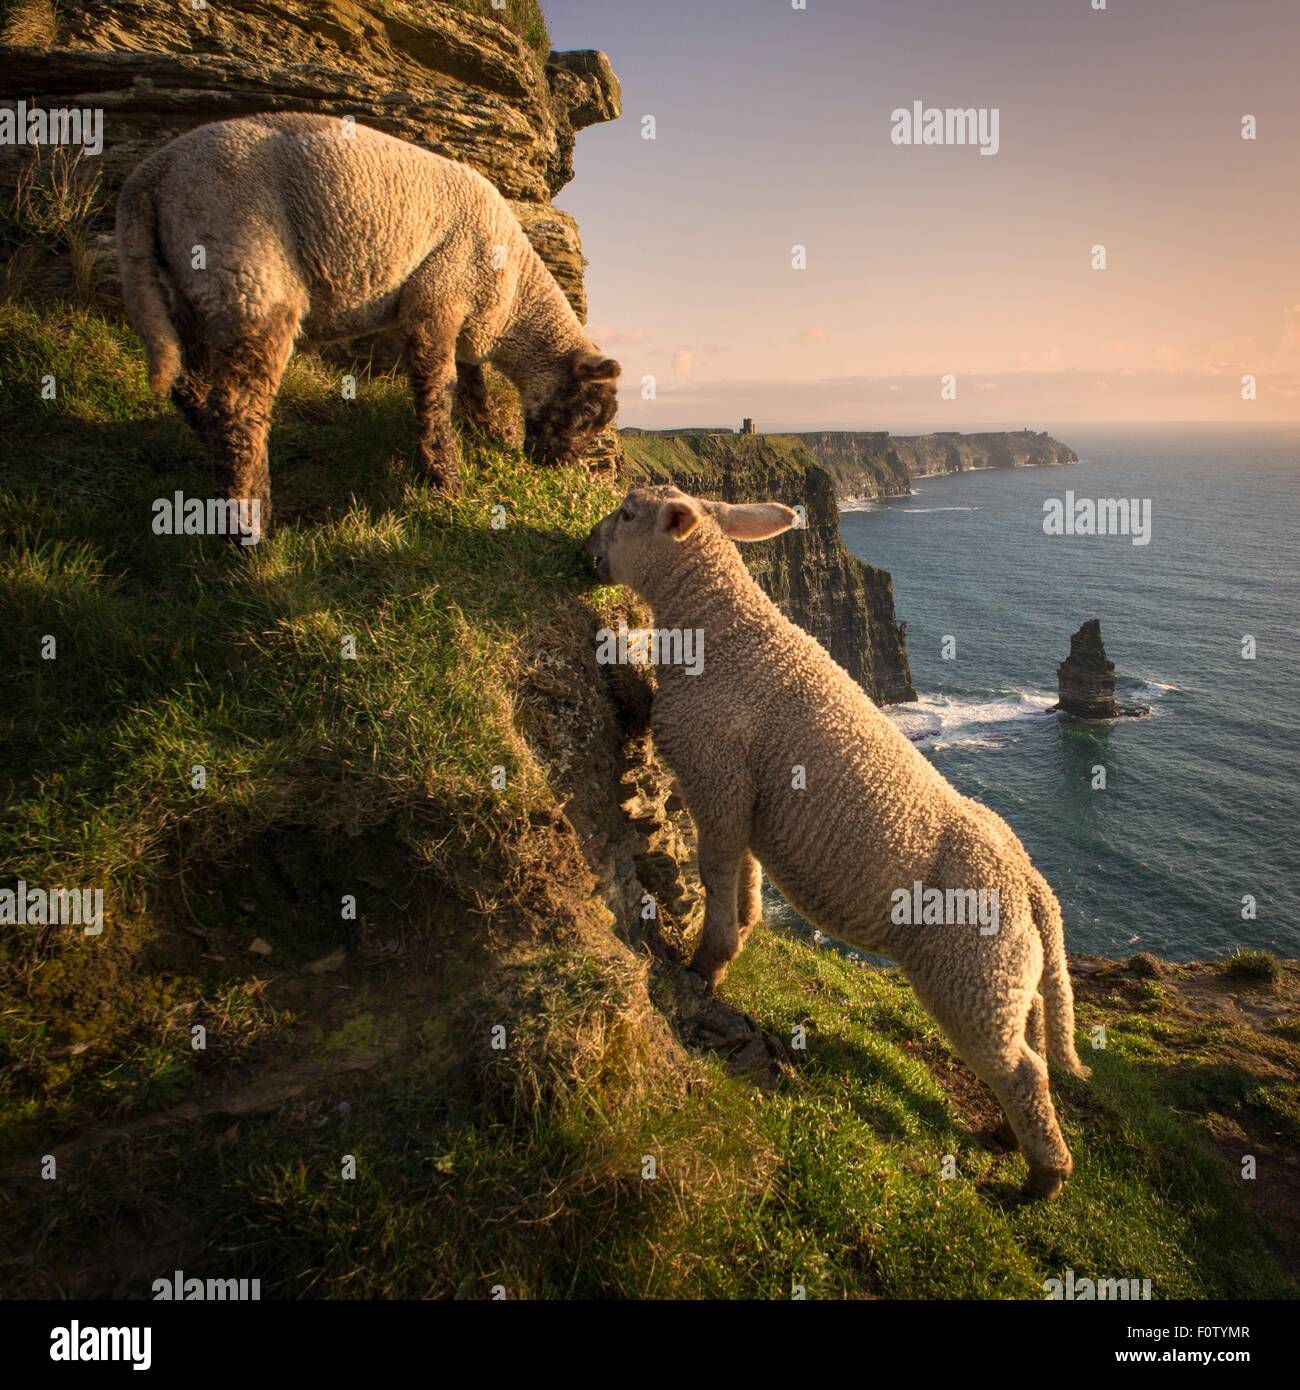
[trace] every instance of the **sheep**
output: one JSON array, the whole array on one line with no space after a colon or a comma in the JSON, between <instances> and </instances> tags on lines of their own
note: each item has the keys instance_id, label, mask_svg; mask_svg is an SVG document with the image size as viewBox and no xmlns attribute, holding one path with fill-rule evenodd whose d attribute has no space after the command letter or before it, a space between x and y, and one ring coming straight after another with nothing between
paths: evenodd
<instances>
[{"instance_id":1,"label":"sheep","mask_svg":"<svg viewBox=\"0 0 1300 1390\"><path fill-rule=\"evenodd\" d=\"M397 324L416 404L419 466L436 489L458 490L457 444L451 423L452 395L472 426L492 428L483 364L495 364L520 391L527 450L545 464L565 462L615 417L618 364L598 351L507 204L487 179L466 166L346 119L274 113L211 123L186 133L144 159L125 181L118 200L116 234L125 309L148 352L150 388L172 399L206 445L223 496L260 501L263 522L270 520L270 483L266 444L272 403L294 346L346 340Z\"/></svg>"},{"instance_id":2,"label":"sheep","mask_svg":"<svg viewBox=\"0 0 1300 1390\"><path fill-rule=\"evenodd\" d=\"M733 542L761 541L789 529L796 513L778 502L737 505L694 499L671 485L636 489L592 530L584 545L602 582L626 584L651 606L659 633L692 630L703 638L703 667L661 666L650 716L655 744L676 776L697 830L699 870L706 898L703 929L691 966L714 989L762 916L762 873L811 924L839 939L896 961L964 1061L994 1092L1029 1165L1028 1195L1055 1197L1074 1166L1052 1106L1046 1056L1080 1079L1089 1075L1075 1051L1073 1001L1059 904L1010 827L991 810L961 795L881 712L814 638L786 619L750 576ZM911 925L899 907L922 887L947 894L981 892L994 904L993 925Z\"/></svg>"}]
</instances>

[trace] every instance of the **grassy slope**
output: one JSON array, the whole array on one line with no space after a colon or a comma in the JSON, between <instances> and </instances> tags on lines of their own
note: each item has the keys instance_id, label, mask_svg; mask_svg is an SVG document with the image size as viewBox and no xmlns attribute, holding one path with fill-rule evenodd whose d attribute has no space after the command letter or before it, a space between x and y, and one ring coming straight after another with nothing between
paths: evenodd
<instances>
[{"instance_id":1,"label":"grassy slope","mask_svg":"<svg viewBox=\"0 0 1300 1390\"><path fill-rule=\"evenodd\" d=\"M11 1291L137 1291L169 1270L261 1279L273 1295L574 1295L787 1296L797 1282L812 1296L1037 1296L1050 1274L1151 1278L1157 1297L1296 1294L1200 1119L1232 1101L1210 1078L1189 1089L1184 1069L1224 1040L1147 1003L1093 1011L1110 1033L1091 1085L1058 1087L1078 1173L1055 1206L1018 1204L1023 1162L976 1139L982 1104L904 983L772 929L758 932L725 991L780 1038L808 1028L786 1086L762 1091L674 1042L660 981L595 931L540 919L521 927L523 844L562 794L535 732L532 690L549 651L561 701L578 699L563 670L614 596L590 587L573 545L609 497L581 472L538 472L499 450L475 449L465 498L449 504L409 485L410 414L401 385L380 379L347 403L318 368L297 364L282 399L272 446L280 531L250 556L211 541L154 540L146 530L150 499L205 484L193 442L169 409L148 399L135 341L95 315L2 311L0 409L9 444L1 483L2 874L36 882L103 883L110 923L97 942L7 936L0 1010L0 1115L6 1182L0 1284ZM168 1104L199 1098L182 1123L132 1130ZM370 896L360 924L340 923L337 904L346 890ZM34 1181L39 1154L61 1153L58 1182ZM490 1020L505 1022L511 1046L494 1054L485 1041ZM57 401L41 402L35 384L48 371L61 383ZM59 637L57 664L38 660L44 633ZM207 763L208 791L189 790L188 770ZM306 967L343 944L347 952L322 974ZM210 1029L204 1054L188 1047L193 1022ZM358 661L340 659L346 633L357 635ZM246 953L254 935L273 948L265 961ZM510 770L504 792L489 786L494 765Z\"/></svg>"},{"instance_id":2,"label":"grassy slope","mask_svg":"<svg viewBox=\"0 0 1300 1390\"><path fill-rule=\"evenodd\" d=\"M801 484L808 464L812 461L801 441L783 435L729 436L725 442L717 443L705 435L671 436L629 435L622 438L622 445L630 468L637 481L649 485L671 481L687 488L691 479L716 480L720 460L737 457L736 451L751 447L761 447L773 466L789 471L793 479Z\"/></svg>"}]
</instances>

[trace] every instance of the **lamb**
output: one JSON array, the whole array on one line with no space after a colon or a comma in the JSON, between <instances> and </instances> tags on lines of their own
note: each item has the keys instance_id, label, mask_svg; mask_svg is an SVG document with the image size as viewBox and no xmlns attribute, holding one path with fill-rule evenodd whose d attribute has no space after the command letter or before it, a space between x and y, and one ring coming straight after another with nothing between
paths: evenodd
<instances>
[{"instance_id":1,"label":"lamb","mask_svg":"<svg viewBox=\"0 0 1300 1390\"><path fill-rule=\"evenodd\" d=\"M350 121L304 114L273 114L210 123L180 136L142 161L123 184L117 208L117 242L126 314L147 348L151 389L167 393L204 442L224 497L259 501L264 525L271 518L267 437L273 400L294 346L346 340L397 324L416 403L419 465L430 484L450 492L459 488L458 451L451 423L452 396L471 425L492 428L483 366L494 363L520 391L527 449L544 464L567 461L615 416L618 364L597 350L504 199L483 176L463 165Z\"/></svg>"},{"instance_id":2,"label":"lamb","mask_svg":"<svg viewBox=\"0 0 1300 1390\"><path fill-rule=\"evenodd\" d=\"M752 579L732 541L757 542L789 529L796 513L779 503L736 505L695 499L669 485L636 489L592 530L584 545L602 581L626 584L651 605L658 631L694 630L703 637L703 667L661 666L650 720L656 745L677 777L698 833L699 870L706 897L704 928L691 967L716 988L761 916L761 876L764 870L806 920L833 936L897 961L966 1064L993 1089L1029 1165L1028 1195L1055 1197L1074 1166L1051 1103L1046 1056L1080 1079L1090 1075L1075 1051L1073 1002L1058 901L1009 826L990 810L960 794L875 706L814 638L786 619ZM909 904L936 889L994 902L993 925L910 922Z\"/></svg>"}]
</instances>

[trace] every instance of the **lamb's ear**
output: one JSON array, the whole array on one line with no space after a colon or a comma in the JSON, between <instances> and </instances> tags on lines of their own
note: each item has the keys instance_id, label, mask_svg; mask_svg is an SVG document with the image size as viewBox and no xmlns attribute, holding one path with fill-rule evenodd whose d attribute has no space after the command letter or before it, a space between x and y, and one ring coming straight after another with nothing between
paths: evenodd
<instances>
[{"instance_id":1,"label":"lamb's ear","mask_svg":"<svg viewBox=\"0 0 1300 1390\"><path fill-rule=\"evenodd\" d=\"M725 504L715 513L718 523L725 535L738 542L754 542L764 540L790 529L797 520L796 514L790 507L777 503Z\"/></svg>"},{"instance_id":2,"label":"lamb's ear","mask_svg":"<svg viewBox=\"0 0 1300 1390\"><path fill-rule=\"evenodd\" d=\"M574 378L579 381L602 380L610 380L619 376L621 371L620 364L615 360L604 356L597 352L584 352L580 351L574 354L572 361L572 369Z\"/></svg>"},{"instance_id":3,"label":"lamb's ear","mask_svg":"<svg viewBox=\"0 0 1300 1390\"><path fill-rule=\"evenodd\" d=\"M682 541L694 531L701 518L695 503L690 498L676 498L662 502L657 517L658 528L677 541Z\"/></svg>"}]
</instances>

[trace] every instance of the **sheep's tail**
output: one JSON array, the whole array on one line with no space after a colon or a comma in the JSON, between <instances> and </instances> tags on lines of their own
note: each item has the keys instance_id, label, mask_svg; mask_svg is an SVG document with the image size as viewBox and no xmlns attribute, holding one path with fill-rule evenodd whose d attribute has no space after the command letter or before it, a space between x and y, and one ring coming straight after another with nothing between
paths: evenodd
<instances>
[{"instance_id":1,"label":"sheep's tail","mask_svg":"<svg viewBox=\"0 0 1300 1390\"><path fill-rule=\"evenodd\" d=\"M1065 954L1063 919L1058 901L1047 883L1036 875L1030 889L1034 919L1042 942L1044 959L1040 990L1043 999L1048 1052L1052 1061L1079 1078L1087 1080L1092 1072L1081 1061L1076 1052L1073 993Z\"/></svg>"},{"instance_id":2,"label":"sheep's tail","mask_svg":"<svg viewBox=\"0 0 1300 1390\"><path fill-rule=\"evenodd\" d=\"M133 171L121 188L117 202L116 235L123 299L128 319L146 347L149 363L149 386L155 393L166 394L181 372L181 345L169 308L165 270L158 253L156 191L159 169L153 160L147 160Z\"/></svg>"}]
</instances>

